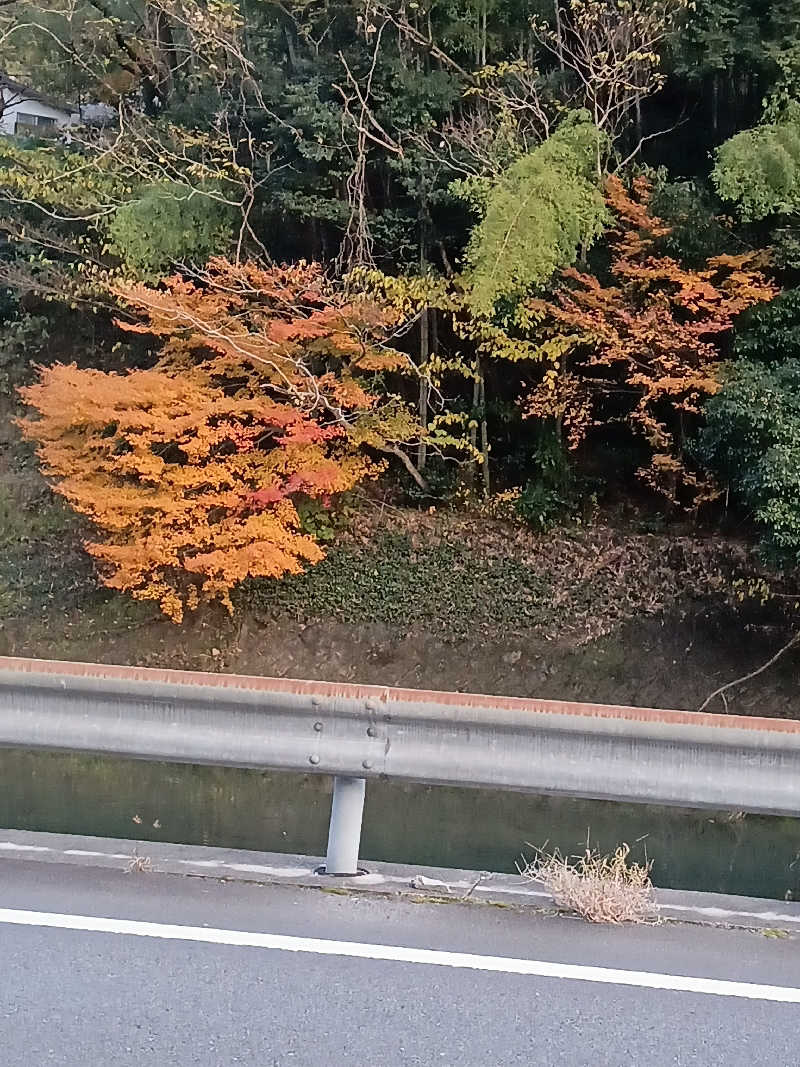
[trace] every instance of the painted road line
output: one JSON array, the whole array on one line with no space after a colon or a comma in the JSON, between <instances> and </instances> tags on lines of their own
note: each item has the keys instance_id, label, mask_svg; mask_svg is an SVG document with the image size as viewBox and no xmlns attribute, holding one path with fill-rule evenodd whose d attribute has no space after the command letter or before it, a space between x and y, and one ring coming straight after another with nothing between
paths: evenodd
<instances>
[{"instance_id":1,"label":"painted road line","mask_svg":"<svg viewBox=\"0 0 800 1067\"><path fill-rule=\"evenodd\" d=\"M176 925L123 919L30 911L0 908L0 923L181 941L423 965L427 965L603 984L786 1003L800 1004L800 989L796 988L708 978L676 975L466 953L310 938L298 936Z\"/></svg>"}]
</instances>

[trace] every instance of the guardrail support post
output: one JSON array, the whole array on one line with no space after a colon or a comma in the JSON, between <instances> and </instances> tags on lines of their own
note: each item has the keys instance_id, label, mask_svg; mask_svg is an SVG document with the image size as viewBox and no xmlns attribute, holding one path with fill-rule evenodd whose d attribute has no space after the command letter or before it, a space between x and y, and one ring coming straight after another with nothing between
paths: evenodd
<instances>
[{"instance_id":1,"label":"guardrail support post","mask_svg":"<svg viewBox=\"0 0 800 1067\"><path fill-rule=\"evenodd\" d=\"M327 875L350 876L358 874L358 861L366 783L364 778L343 777L335 776L325 870Z\"/></svg>"}]
</instances>

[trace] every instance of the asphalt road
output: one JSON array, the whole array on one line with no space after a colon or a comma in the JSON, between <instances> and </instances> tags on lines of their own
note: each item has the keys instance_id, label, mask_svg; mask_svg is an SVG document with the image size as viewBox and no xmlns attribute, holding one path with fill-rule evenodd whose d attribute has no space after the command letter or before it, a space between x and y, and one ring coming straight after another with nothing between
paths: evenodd
<instances>
[{"instance_id":1,"label":"asphalt road","mask_svg":"<svg viewBox=\"0 0 800 1067\"><path fill-rule=\"evenodd\" d=\"M138 1065L201 1067L352 1064L361 1067L492 1067L509 1064L581 1067L659 1067L663 1065L796 1067L800 1059L800 941L755 933L678 925L612 929L491 906L429 903L169 876L5 860L0 862L0 1044L3 1065L91 1067Z\"/></svg>"}]
</instances>

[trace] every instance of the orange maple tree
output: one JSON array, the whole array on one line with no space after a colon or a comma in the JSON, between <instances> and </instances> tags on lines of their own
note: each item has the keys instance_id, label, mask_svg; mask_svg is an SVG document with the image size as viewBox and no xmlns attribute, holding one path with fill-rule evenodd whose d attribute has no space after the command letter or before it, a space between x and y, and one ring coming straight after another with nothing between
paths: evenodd
<instances>
[{"instance_id":1,"label":"orange maple tree","mask_svg":"<svg viewBox=\"0 0 800 1067\"><path fill-rule=\"evenodd\" d=\"M669 226L651 211L651 186L645 178L635 180L630 192L617 176L607 183L607 201L618 222L610 235L610 284L604 284L597 277L571 269L563 272L564 283L549 300L531 300L529 310L549 334L546 353L553 363L537 387L523 400L523 413L529 417L556 419L569 448L578 448L592 428L610 419L625 420L650 449L650 462L638 472L643 481L674 503L696 504L714 494L713 484L686 461L685 446L705 399L719 390L720 343L732 328L737 315L755 303L772 300L778 288L764 276L765 253L714 256L701 270L686 269L674 258L659 252L658 241L670 232Z\"/></svg>"},{"instance_id":2,"label":"orange maple tree","mask_svg":"<svg viewBox=\"0 0 800 1067\"><path fill-rule=\"evenodd\" d=\"M90 519L99 535L85 547L99 563L106 585L155 602L176 622L203 600L220 600L231 610L230 590L245 577L279 577L322 559L321 547L303 531L297 505L303 497L326 503L381 468L375 451L405 454L400 443L415 436L416 422L406 407L384 389L373 388L379 380L405 369L407 358L390 345L395 316L371 301L353 299L328 284L319 266L264 269L217 259L193 282L175 276L158 289L128 284L115 294L140 319L122 327L159 336L163 343L158 365L121 375L57 364L41 370L37 383L20 391L34 414L20 421L24 435L35 442L44 472L74 509Z\"/></svg>"}]
</instances>

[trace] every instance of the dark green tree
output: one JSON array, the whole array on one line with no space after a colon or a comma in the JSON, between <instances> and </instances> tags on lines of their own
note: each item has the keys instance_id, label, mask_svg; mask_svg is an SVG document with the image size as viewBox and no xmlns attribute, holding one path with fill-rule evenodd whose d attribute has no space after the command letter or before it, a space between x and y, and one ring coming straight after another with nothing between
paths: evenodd
<instances>
[{"instance_id":1,"label":"dark green tree","mask_svg":"<svg viewBox=\"0 0 800 1067\"><path fill-rule=\"evenodd\" d=\"M730 367L723 389L706 404L706 426L700 437L700 455L730 492L733 498L752 518L761 532L763 552L772 563L793 568L800 565L800 361L791 358L774 366L742 360Z\"/></svg>"}]
</instances>

